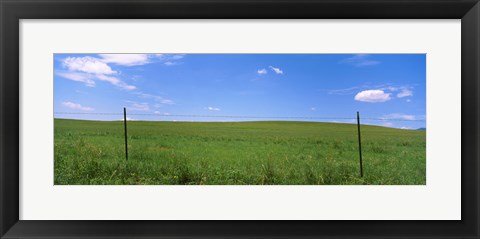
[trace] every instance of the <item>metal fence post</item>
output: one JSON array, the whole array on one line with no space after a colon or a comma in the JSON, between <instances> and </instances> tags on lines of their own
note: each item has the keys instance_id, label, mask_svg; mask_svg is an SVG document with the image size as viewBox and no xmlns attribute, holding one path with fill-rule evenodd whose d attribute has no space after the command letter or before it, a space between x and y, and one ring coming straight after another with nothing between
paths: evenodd
<instances>
[{"instance_id":1,"label":"metal fence post","mask_svg":"<svg viewBox=\"0 0 480 239\"><path fill-rule=\"evenodd\" d=\"M126 160L128 160L128 151L127 134L127 122L126 113L126 109L124 106L124 128L125 144L125 152Z\"/></svg>"},{"instance_id":2,"label":"metal fence post","mask_svg":"<svg viewBox=\"0 0 480 239\"><path fill-rule=\"evenodd\" d=\"M358 136L359 151L360 167L360 176L363 177L363 172L362 157L361 140L360 122L360 118L358 110L357 113L357 120Z\"/></svg>"}]
</instances>

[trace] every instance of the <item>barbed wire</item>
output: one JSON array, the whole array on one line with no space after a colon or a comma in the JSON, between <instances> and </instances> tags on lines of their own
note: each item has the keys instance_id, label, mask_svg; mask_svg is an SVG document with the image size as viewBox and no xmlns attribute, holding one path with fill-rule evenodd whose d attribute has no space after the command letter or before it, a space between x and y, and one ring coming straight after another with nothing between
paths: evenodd
<instances>
[{"instance_id":1,"label":"barbed wire","mask_svg":"<svg viewBox=\"0 0 480 239\"><path fill-rule=\"evenodd\" d=\"M298 116L246 116L224 115L193 115L171 114L166 114L144 113L130 113L126 116L144 116L167 117L177 117L200 118L226 118L249 119L299 119L322 120L355 120L358 118L340 117L320 117ZM54 114L73 115L114 115L123 116L123 113L103 112L54 112ZM382 118L361 118L361 120L389 121L427 121L424 119L416 119Z\"/></svg>"}]
</instances>

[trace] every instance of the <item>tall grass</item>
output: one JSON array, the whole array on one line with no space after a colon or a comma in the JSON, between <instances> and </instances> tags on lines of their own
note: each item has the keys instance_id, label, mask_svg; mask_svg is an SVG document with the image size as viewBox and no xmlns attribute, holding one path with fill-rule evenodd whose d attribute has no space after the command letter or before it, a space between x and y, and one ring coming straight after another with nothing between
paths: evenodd
<instances>
[{"instance_id":1,"label":"tall grass","mask_svg":"<svg viewBox=\"0 0 480 239\"><path fill-rule=\"evenodd\" d=\"M128 122L129 161L125 161L124 146L123 122L117 121L107 122L55 119L55 151L54 155L55 185L110 185L114 184L129 185L137 184L160 185L327 185L352 184L378 184L395 185L426 184L426 146L425 131L404 130L373 126L362 125L362 141L364 172L364 178L359 177L358 143L356 125L348 124L280 121L240 122L164 122L132 121Z\"/></svg>"}]
</instances>

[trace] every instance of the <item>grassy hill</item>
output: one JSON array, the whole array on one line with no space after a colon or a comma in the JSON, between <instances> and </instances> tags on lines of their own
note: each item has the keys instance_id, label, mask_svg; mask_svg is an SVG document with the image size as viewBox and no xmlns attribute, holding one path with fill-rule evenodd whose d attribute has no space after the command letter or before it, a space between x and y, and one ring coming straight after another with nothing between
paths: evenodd
<instances>
[{"instance_id":1,"label":"grassy hill","mask_svg":"<svg viewBox=\"0 0 480 239\"><path fill-rule=\"evenodd\" d=\"M200 184L223 185L254 185L273 184L277 185L372 184L404 185L426 183L426 132L417 130L402 130L383 127L362 125L362 140L364 171L364 178L359 177L359 164L357 126L352 124L280 121L235 122L172 122L128 121L129 161L125 160L123 121L90 121L55 119L54 130L55 185L126 184L170 185Z\"/></svg>"}]
</instances>

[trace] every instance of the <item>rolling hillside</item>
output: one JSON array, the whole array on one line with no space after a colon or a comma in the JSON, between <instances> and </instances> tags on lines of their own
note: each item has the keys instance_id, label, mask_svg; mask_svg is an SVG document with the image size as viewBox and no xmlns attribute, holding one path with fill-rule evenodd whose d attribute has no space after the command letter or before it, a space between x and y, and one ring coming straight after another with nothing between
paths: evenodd
<instances>
[{"instance_id":1,"label":"rolling hillside","mask_svg":"<svg viewBox=\"0 0 480 239\"><path fill-rule=\"evenodd\" d=\"M101 185L105 184L180 185L190 184L197 185L328 185L351 184L421 185L426 183L426 131L416 130L405 130L374 126L362 125L362 140L364 171L364 178L359 177L359 164L357 126L353 124L283 121L231 122L172 122L128 121L129 161L125 160L124 130L122 121L91 121L56 119L54 131L55 143L55 185Z\"/></svg>"}]
</instances>

